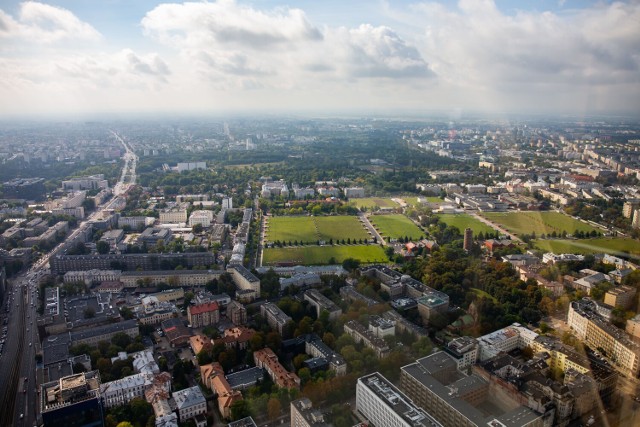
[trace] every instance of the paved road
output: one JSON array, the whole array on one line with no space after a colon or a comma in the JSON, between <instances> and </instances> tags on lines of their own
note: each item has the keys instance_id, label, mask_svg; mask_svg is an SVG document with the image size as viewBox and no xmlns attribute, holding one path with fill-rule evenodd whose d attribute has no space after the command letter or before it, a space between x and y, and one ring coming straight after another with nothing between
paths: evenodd
<instances>
[{"instance_id":1,"label":"paved road","mask_svg":"<svg viewBox=\"0 0 640 427\"><path fill-rule=\"evenodd\" d=\"M25 426L32 426L36 424L38 407L37 391L38 383L36 372L35 355L39 345L37 326L34 320L36 316L36 305L33 301L36 297L36 284L38 272L30 271L11 280L11 291L12 295L8 321L8 334L3 353L0 359L0 383L2 387L0 391L3 406L0 424L4 425Z\"/></svg>"}]
</instances>

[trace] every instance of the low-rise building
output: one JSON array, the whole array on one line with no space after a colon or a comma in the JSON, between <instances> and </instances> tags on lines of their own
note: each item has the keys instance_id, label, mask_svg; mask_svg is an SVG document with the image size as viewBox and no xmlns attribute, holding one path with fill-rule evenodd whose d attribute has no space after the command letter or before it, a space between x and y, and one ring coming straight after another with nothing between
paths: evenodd
<instances>
[{"instance_id":1,"label":"low-rise building","mask_svg":"<svg viewBox=\"0 0 640 427\"><path fill-rule=\"evenodd\" d=\"M135 374L116 380L101 384L100 389L100 393L103 405L106 409L116 406L123 405L135 398L140 398L144 396L146 387L151 384L151 377L147 374Z\"/></svg>"},{"instance_id":2,"label":"low-rise building","mask_svg":"<svg viewBox=\"0 0 640 427\"><path fill-rule=\"evenodd\" d=\"M616 287L607 291L604 297L604 303L613 307L620 307L626 310L630 309L633 305L636 294L636 289L630 286L622 285L623 286Z\"/></svg>"},{"instance_id":3,"label":"low-rise building","mask_svg":"<svg viewBox=\"0 0 640 427\"><path fill-rule=\"evenodd\" d=\"M292 318L284 313L276 304L270 302L261 305L260 308L261 315L265 318L268 324L274 329L283 337L289 333L288 329L288 325L292 320Z\"/></svg>"},{"instance_id":4,"label":"low-rise building","mask_svg":"<svg viewBox=\"0 0 640 427\"><path fill-rule=\"evenodd\" d=\"M117 333L124 333L133 339L139 335L139 330L137 320L127 320L124 321L97 327L91 329L76 331L70 333L71 345L86 344L93 346L96 346L101 341L110 341Z\"/></svg>"},{"instance_id":5,"label":"low-rise building","mask_svg":"<svg viewBox=\"0 0 640 427\"><path fill-rule=\"evenodd\" d=\"M283 388L293 388L300 389L300 379L296 374L288 371L282 366L274 352L269 348L264 348L253 353L256 366L264 368L277 386Z\"/></svg>"},{"instance_id":6,"label":"low-rise building","mask_svg":"<svg viewBox=\"0 0 640 427\"><path fill-rule=\"evenodd\" d=\"M335 303L315 289L310 289L312 290L307 290L304 294L304 299L310 303L316 310L317 317L320 318L322 311L327 311L329 315L329 320L334 320L342 314L342 310Z\"/></svg>"},{"instance_id":7,"label":"low-rise building","mask_svg":"<svg viewBox=\"0 0 640 427\"><path fill-rule=\"evenodd\" d=\"M344 324L345 333L349 335L358 343L362 342L364 345L373 350L378 358L386 357L390 353L390 348L384 339L376 337L373 333L360 324L359 322L352 320Z\"/></svg>"},{"instance_id":8,"label":"low-rise building","mask_svg":"<svg viewBox=\"0 0 640 427\"><path fill-rule=\"evenodd\" d=\"M322 412L312 407L311 399L305 398L295 400L290 403L290 427L329 427L331 424L326 421Z\"/></svg>"},{"instance_id":9,"label":"low-rise building","mask_svg":"<svg viewBox=\"0 0 640 427\"><path fill-rule=\"evenodd\" d=\"M182 390L171 393L175 402L180 422L183 423L187 420L195 417L201 414L206 414L206 400L199 386L195 386Z\"/></svg>"},{"instance_id":10,"label":"low-rise building","mask_svg":"<svg viewBox=\"0 0 640 427\"><path fill-rule=\"evenodd\" d=\"M201 375L202 383L208 388L217 396L218 408L222 417L226 419L231 418L231 405L234 403L243 399L242 394L238 391L233 389L225 377L222 366L218 363L209 364L201 366Z\"/></svg>"}]
</instances>

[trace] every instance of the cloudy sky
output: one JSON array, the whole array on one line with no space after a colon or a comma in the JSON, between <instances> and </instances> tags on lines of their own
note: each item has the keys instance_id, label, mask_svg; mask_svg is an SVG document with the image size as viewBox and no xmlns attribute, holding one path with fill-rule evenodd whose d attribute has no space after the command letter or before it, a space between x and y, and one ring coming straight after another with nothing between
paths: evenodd
<instances>
[{"instance_id":1,"label":"cloudy sky","mask_svg":"<svg viewBox=\"0 0 640 427\"><path fill-rule=\"evenodd\" d=\"M63 115L147 112L215 113L236 112L353 112L462 111L560 113L578 115L608 113L640 114L640 0L621 1L471 0L450 1L300 0L287 2L268 0L221 0L205 2L160 2L143 0L83 0L21 1L0 0L0 116L49 113Z\"/></svg>"}]
</instances>

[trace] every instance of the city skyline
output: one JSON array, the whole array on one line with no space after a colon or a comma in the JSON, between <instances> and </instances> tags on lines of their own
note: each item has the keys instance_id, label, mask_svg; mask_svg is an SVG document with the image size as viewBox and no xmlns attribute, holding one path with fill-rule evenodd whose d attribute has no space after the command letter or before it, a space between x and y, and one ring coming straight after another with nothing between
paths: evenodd
<instances>
[{"instance_id":1,"label":"city skyline","mask_svg":"<svg viewBox=\"0 0 640 427\"><path fill-rule=\"evenodd\" d=\"M533 1L513 3L504 1L384 2L297 2L292 5L278 1L155 2L88 2L63 0L47 2L3 1L0 5L0 68L4 77L0 86L0 111L5 117L43 115L71 116L78 115L180 112L184 114L255 112L288 113L343 111L366 112L423 111L510 113L630 114L635 116L640 106L640 2L609 2Z\"/></svg>"}]
</instances>

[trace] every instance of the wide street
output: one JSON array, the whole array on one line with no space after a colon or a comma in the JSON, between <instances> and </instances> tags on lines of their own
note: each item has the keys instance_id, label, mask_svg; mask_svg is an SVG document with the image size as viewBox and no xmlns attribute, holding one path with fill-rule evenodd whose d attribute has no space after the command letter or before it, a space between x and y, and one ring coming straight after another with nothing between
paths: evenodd
<instances>
[{"instance_id":1,"label":"wide street","mask_svg":"<svg viewBox=\"0 0 640 427\"><path fill-rule=\"evenodd\" d=\"M0 382L3 386L0 392L2 398L3 408L0 412L0 425L31 426L36 423L38 405L37 392L38 382L36 378L36 361L35 356L39 346L38 332L36 322L37 280L42 273L34 271L30 271L10 280L9 299L3 307L4 314L7 315L7 325L8 331L6 340L0 360ZM8 305L10 311L5 311Z\"/></svg>"}]
</instances>

